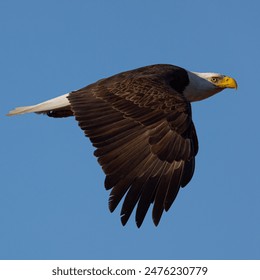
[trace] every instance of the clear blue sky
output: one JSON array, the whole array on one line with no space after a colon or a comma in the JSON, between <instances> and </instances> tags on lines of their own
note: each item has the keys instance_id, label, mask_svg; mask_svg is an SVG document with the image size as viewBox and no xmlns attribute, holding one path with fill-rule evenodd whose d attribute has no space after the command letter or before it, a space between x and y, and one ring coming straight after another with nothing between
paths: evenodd
<instances>
[{"instance_id":1,"label":"clear blue sky","mask_svg":"<svg viewBox=\"0 0 260 280\"><path fill-rule=\"evenodd\" d=\"M0 259L260 259L260 253L260 152L259 105L260 101L259 78L260 21L259 17L260 1L174 1L170 0L152 1L105 1L62 0L28 1L9 0L0 2L1 62L0 68L1 80L1 117L0 250ZM155 63L171 63L193 71L218 72L232 76L238 81L239 87L237 91L227 90L207 100L193 104L193 115L200 143L195 175L189 185L181 191L171 210L163 216L159 227L154 227L149 212L141 229L136 228L133 216L125 227L121 226L119 209L112 214L108 211L107 203L109 194L103 187L104 175L92 153L94 149L73 118L55 119L33 114L9 118L4 115L15 106L30 105L66 93L118 72Z\"/></svg>"}]
</instances>

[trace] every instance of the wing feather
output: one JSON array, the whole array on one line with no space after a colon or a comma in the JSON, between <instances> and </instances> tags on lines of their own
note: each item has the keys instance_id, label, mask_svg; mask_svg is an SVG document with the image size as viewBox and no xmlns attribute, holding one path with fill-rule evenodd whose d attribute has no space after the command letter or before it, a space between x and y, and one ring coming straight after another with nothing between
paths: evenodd
<instances>
[{"instance_id":1,"label":"wing feather","mask_svg":"<svg viewBox=\"0 0 260 280\"><path fill-rule=\"evenodd\" d=\"M124 226L127 222L136 205L136 223L139 228L142 224L151 203L153 203L153 219L156 226L160 221L163 211L168 211L176 197L180 187L184 187L190 180L194 171L195 159L198 149L198 142L194 126L191 117L191 107L181 92L177 92L173 87L172 76L176 75L176 68L168 65L157 65L122 73L106 79L101 80L94 84L72 93L68 97L73 112L80 126L96 148L95 154L106 175L105 184L106 189L111 189L109 204L110 211L114 211L120 202L124 198L121 211L121 221Z\"/></svg>"}]
</instances>

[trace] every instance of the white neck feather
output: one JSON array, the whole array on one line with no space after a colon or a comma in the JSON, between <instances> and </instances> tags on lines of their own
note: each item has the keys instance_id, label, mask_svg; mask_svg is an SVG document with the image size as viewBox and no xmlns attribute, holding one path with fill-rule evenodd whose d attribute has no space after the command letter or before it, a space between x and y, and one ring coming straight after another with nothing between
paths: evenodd
<instances>
[{"instance_id":1,"label":"white neck feather","mask_svg":"<svg viewBox=\"0 0 260 280\"><path fill-rule=\"evenodd\" d=\"M222 89L217 87L209 81L206 79L214 75L216 73L203 73L193 72L187 71L188 73L190 83L189 84L185 89L183 93L186 98L191 102L198 101L205 99L219 92L224 89Z\"/></svg>"}]
</instances>

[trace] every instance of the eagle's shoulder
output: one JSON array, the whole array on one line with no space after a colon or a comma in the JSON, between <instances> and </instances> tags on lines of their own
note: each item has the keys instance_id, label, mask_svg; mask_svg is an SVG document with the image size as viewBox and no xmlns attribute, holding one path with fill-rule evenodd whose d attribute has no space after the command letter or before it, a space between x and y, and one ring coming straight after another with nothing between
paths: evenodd
<instances>
[{"instance_id":1,"label":"eagle's shoulder","mask_svg":"<svg viewBox=\"0 0 260 280\"><path fill-rule=\"evenodd\" d=\"M174 109L184 112L185 111L190 115L190 104L183 95L183 91L189 83L187 72L185 69L169 64L156 64L120 73L107 78L100 80L93 84L82 89L82 92L91 91L96 97L104 100L116 107L118 103L123 103L133 106L137 106L140 108L149 108L153 110L161 110L165 112L168 112Z\"/></svg>"},{"instance_id":2,"label":"eagle's shoulder","mask_svg":"<svg viewBox=\"0 0 260 280\"><path fill-rule=\"evenodd\" d=\"M156 65L151 65L119 73L108 78L100 80L97 84L102 85L107 85L111 87L121 85L128 85L132 82L136 82L134 83L137 84L149 85L149 82L153 82L151 86L160 86L165 84L170 85L173 89L179 93L183 92L184 88L189 84L189 77L186 69L174 65L168 64L154 64Z\"/></svg>"}]
</instances>

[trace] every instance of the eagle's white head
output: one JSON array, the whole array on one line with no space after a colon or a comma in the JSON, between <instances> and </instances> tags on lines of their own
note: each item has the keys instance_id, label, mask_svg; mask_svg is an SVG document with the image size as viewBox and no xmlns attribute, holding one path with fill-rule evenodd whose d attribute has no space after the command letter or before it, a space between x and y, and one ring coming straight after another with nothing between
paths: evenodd
<instances>
[{"instance_id":1,"label":"eagle's white head","mask_svg":"<svg viewBox=\"0 0 260 280\"><path fill-rule=\"evenodd\" d=\"M234 78L221 74L217 73L203 73L186 71L188 72L189 82L188 86L185 89L183 93L188 100L189 102L199 101L209 97L225 89L226 88L233 88L237 89L237 83Z\"/></svg>"}]
</instances>

